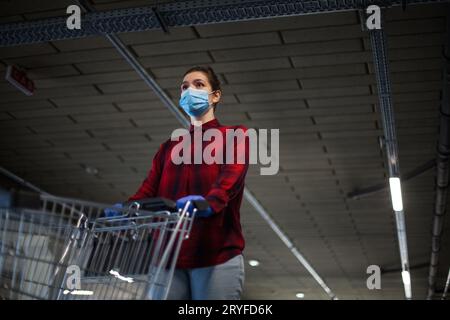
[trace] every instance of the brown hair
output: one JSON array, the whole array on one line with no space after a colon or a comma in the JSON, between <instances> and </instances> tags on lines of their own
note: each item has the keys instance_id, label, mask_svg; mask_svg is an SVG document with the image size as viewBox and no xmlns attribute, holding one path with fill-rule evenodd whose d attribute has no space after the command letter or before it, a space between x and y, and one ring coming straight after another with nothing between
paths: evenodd
<instances>
[{"instance_id":1,"label":"brown hair","mask_svg":"<svg viewBox=\"0 0 450 320\"><path fill-rule=\"evenodd\" d=\"M205 74L206 75L211 86L213 91L218 91L218 90L222 91L221 88L221 84L216 73L214 71L210 66L194 66L189 69L184 73L183 77L192 72L201 72ZM218 103L214 104L214 110L217 104Z\"/></svg>"}]
</instances>

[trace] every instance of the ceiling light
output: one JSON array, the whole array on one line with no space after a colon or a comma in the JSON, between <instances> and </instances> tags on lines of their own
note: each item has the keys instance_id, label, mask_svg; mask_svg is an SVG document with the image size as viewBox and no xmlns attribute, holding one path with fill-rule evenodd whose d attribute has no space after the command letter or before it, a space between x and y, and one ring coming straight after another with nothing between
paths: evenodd
<instances>
[{"instance_id":1,"label":"ceiling light","mask_svg":"<svg viewBox=\"0 0 450 320\"><path fill-rule=\"evenodd\" d=\"M411 299L412 297L411 280L409 271L402 271L402 278L404 286L405 294L405 296L407 299Z\"/></svg>"},{"instance_id":2,"label":"ceiling light","mask_svg":"<svg viewBox=\"0 0 450 320\"><path fill-rule=\"evenodd\" d=\"M97 175L98 173L98 169L94 167L87 166L85 169L86 173L90 174L91 175Z\"/></svg>"},{"instance_id":3,"label":"ceiling light","mask_svg":"<svg viewBox=\"0 0 450 320\"><path fill-rule=\"evenodd\" d=\"M74 295L92 295L93 293L93 291L85 290L64 290L63 293L65 295L69 294Z\"/></svg>"},{"instance_id":4,"label":"ceiling light","mask_svg":"<svg viewBox=\"0 0 450 320\"><path fill-rule=\"evenodd\" d=\"M296 297L300 299L303 299L305 297L304 293L298 292L300 293L296 293Z\"/></svg>"},{"instance_id":5,"label":"ceiling light","mask_svg":"<svg viewBox=\"0 0 450 320\"><path fill-rule=\"evenodd\" d=\"M391 198L394 211L401 211L404 209L403 208L400 179L397 177L390 177L389 179Z\"/></svg>"},{"instance_id":6,"label":"ceiling light","mask_svg":"<svg viewBox=\"0 0 450 320\"><path fill-rule=\"evenodd\" d=\"M114 270L110 270L110 272L109 273L114 276L120 280L125 281L129 283L133 283L134 281L134 279L130 277L126 277L119 274L120 273Z\"/></svg>"},{"instance_id":7,"label":"ceiling light","mask_svg":"<svg viewBox=\"0 0 450 320\"><path fill-rule=\"evenodd\" d=\"M248 262L250 266L254 267L259 266L260 262L257 260L249 260L249 262Z\"/></svg>"},{"instance_id":8,"label":"ceiling light","mask_svg":"<svg viewBox=\"0 0 450 320\"><path fill-rule=\"evenodd\" d=\"M410 285L411 283L410 275L409 271L402 271L402 275L403 283L406 285Z\"/></svg>"}]
</instances>

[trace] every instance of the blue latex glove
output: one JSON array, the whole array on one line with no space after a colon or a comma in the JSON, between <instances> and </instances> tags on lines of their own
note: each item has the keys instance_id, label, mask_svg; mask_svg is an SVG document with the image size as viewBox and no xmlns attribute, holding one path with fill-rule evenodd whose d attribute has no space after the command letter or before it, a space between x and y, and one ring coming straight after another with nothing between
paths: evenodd
<instances>
[{"instance_id":1,"label":"blue latex glove","mask_svg":"<svg viewBox=\"0 0 450 320\"><path fill-rule=\"evenodd\" d=\"M189 214L193 214L192 213L194 209L194 205L192 203L192 201L197 200L204 200L206 199L202 196L198 195L191 195L180 198L176 201L177 209L183 209L188 201L191 201L191 203L188 209ZM208 217L212 215L214 213L210 206L205 210L197 210L196 215L198 217Z\"/></svg>"},{"instance_id":2,"label":"blue latex glove","mask_svg":"<svg viewBox=\"0 0 450 320\"><path fill-rule=\"evenodd\" d=\"M119 216L123 215L122 211L111 209L113 208L108 208L104 209L104 216L110 218L112 217ZM117 203L113 205L113 207L118 208L123 208L123 204L121 203Z\"/></svg>"}]
</instances>

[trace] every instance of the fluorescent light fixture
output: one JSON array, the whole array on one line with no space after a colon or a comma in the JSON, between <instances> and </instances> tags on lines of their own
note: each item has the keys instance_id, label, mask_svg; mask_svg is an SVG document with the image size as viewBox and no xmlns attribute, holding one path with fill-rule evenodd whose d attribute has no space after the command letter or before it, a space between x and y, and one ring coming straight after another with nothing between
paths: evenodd
<instances>
[{"instance_id":1,"label":"fluorescent light fixture","mask_svg":"<svg viewBox=\"0 0 450 320\"><path fill-rule=\"evenodd\" d=\"M412 297L412 295L411 286L405 286L405 296L407 299L411 299Z\"/></svg>"},{"instance_id":2,"label":"fluorescent light fixture","mask_svg":"<svg viewBox=\"0 0 450 320\"><path fill-rule=\"evenodd\" d=\"M402 278L404 286L405 291L405 295L407 299L412 299L411 280L409 271L402 271Z\"/></svg>"},{"instance_id":3,"label":"fluorescent light fixture","mask_svg":"<svg viewBox=\"0 0 450 320\"><path fill-rule=\"evenodd\" d=\"M389 179L391 198L394 211L402 211L403 209L403 204L402 199L401 188L400 179L397 177L390 177Z\"/></svg>"},{"instance_id":4,"label":"fluorescent light fixture","mask_svg":"<svg viewBox=\"0 0 450 320\"><path fill-rule=\"evenodd\" d=\"M249 260L249 262L248 262L250 266L254 267L259 266L260 262L257 260Z\"/></svg>"},{"instance_id":5,"label":"fluorescent light fixture","mask_svg":"<svg viewBox=\"0 0 450 320\"><path fill-rule=\"evenodd\" d=\"M402 277L404 285L411 285L411 282L410 275L409 271L402 271Z\"/></svg>"},{"instance_id":6,"label":"fluorescent light fixture","mask_svg":"<svg viewBox=\"0 0 450 320\"><path fill-rule=\"evenodd\" d=\"M110 270L110 272L109 273L114 276L120 280L125 281L131 283L135 282L134 281L134 279L130 277L125 277L119 274L120 273L114 270Z\"/></svg>"},{"instance_id":7,"label":"fluorescent light fixture","mask_svg":"<svg viewBox=\"0 0 450 320\"><path fill-rule=\"evenodd\" d=\"M69 294L74 295L93 295L93 291L85 290L64 290L63 293L65 295Z\"/></svg>"},{"instance_id":8,"label":"fluorescent light fixture","mask_svg":"<svg viewBox=\"0 0 450 320\"><path fill-rule=\"evenodd\" d=\"M296 293L296 297L300 299L303 299L305 297L304 293L298 292L300 293Z\"/></svg>"}]
</instances>

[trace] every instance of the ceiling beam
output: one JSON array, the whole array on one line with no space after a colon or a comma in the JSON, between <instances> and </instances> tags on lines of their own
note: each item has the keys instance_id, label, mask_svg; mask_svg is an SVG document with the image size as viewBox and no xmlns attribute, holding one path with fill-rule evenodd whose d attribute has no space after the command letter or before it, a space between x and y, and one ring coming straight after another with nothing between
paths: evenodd
<instances>
[{"instance_id":1,"label":"ceiling beam","mask_svg":"<svg viewBox=\"0 0 450 320\"><path fill-rule=\"evenodd\" d=\"M388 188L386 183L375 184L367 187L358 188L351 192L347 193L347 199L356 200L372 194L379 192ZM435 167L436 167L436 159L433 158L425 163L417 167L405 174L400 174L401 181L405 182L425 173Z\"/></svg>"},{"instance_id":2,"label":"ceiling beam","mask_svg":"<svg viewBox=\"0 0 450 320\"><path fill-rule=\"evenodd\" d=\"M296 16L318 13L345 11L363 9L370 5L375 4L385 7L397 6L402 5L402 0L269 0L196 0L190 1L176 2L158 5L155 11L155 6L151 7L129 8L98 12L87 12L82 17L82 28L71 30L67 28L65 12L59 17L30 21L4 24L0 24L0 47L21 45L68 39L82 38L92 36L151 30L166 30L172 27L190 26L230 22L245 21L269 18ZM408 4L440 3L446 2L450 0L409 0Z\"/></svg>"}]
</instances>

